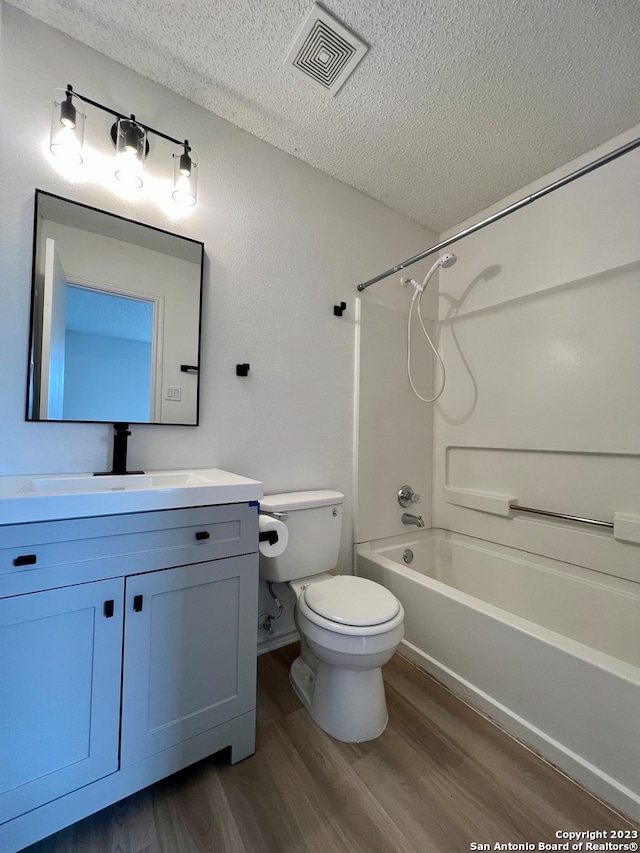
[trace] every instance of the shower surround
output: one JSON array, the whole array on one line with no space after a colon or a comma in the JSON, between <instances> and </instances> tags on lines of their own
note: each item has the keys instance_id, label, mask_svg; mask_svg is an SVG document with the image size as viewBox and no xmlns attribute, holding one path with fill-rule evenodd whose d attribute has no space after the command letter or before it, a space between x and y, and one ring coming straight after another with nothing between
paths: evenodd
<instances>
[{"instance_id":1,"label":"shower surround","mask_svg":"<svg viewBox=\"0 0 640 853\"><path fill-rule=\"evenodd\" d=\"M365 564L388 582L409 611L407 638L421 656L439 661L439 677L496 719L495 707L505 705L503 726L526 741L518 717L527 721L527 706L543 735L528 741L577 780L630 815L640 816L640 781L631 769L640 766L639 669L629 658L640 646L640 389L640 345L636 319L640 314L640 200L634 188L640 165L637 149L451 246L459 260L454 268L439 276L439 292L426 308L447 372L447 387L433 406L416 402L406 379L406 305L402 311L385 291L402 289L393 277L367 290L360 303L357 336L355 542L361 546L397 537L396 551L403 551L407 534L395 497L405 482L424 496L419 512L459 556L462 541L475 543L475 556L496 551L494 573L482 572L479 561L464 568L474 585L470 591L456 590L395 560L369 554ZM624 586L628 604L617 618L624 636L616 653L568 633L576 619L594 628L607 603ZM477 215L478 221L639 135L636 128ZM606 528L508 511L508 502L595 520L630 519L623 536ZM538 572L542 565L582 579L561 598L552 586L534 594L535 578L550 583L555 571ZM507 592L520 606L543 605L506 619L495 614ZM593 745L580 744L582 714L594 713ZM611 752L612 765L591 753L600 737ZM500 693L500 676L511 682L517 697ZM543 690L553 694L544 713L536 710ZM472 224L470 219L440 237L444 239ZM537 651L523 645L540 633ZM515 633L505 633L508 620L516 621ZM581 652L596 649L589 664ZM621 739L614 744L607 739L617 730ZM553 609L555 627L544 621ZM589 589L588 601L577 591Z\"/></svg>"}]
</instances>

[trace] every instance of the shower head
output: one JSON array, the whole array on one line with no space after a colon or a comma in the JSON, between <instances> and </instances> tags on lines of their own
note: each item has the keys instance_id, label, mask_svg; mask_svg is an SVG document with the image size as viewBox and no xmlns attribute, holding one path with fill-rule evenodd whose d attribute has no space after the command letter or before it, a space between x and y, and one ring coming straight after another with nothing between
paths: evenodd
<instances>
[{"instance_id":1,"label":"shower head","mask_svg":"<svg viewBox=\"0 0 640 853\"><path fill-rule=\"evenodd\" d=\"M444 390L446 381L446 372L444 363L425 326L421 311L421 303L424 292L433 274L440 268L450 268L458 261L454 253L445 253L439 257L428 271L421 285L413 279L401 279L402 285L411 284L414 288L408 315L407 326L407 377L412 390L418 399L426 403L433 403L441 396ZM412 352L411 343L411 331L413 310L417 304L417 317L426 341L429 345L439 365L442 377L439 391L430 397L423 397L417 389L412 378L411 367Z\"/></svg>"},{"instance_id":2,"label":"shower head","mask_svg":"<svg viewBox=\"0 0 640 853\"><path fill-rule=\"evenodd\" d=\"M401 279L402 285L411 284L414 286L416 293L424 291L428 284L432 276L438 268L450 268L456 263L457 259L456 255L451 253L446 253L439 258L428 271L421 285L413 279Z\"/></svg>"},{"instance_id":3,"label":"shower head","mask_svg":"<svg viewBox=\"0 0 640 853\"><path fill-rule=\"evenodd\" d=\"M457 256L452 253L446 253L437 260L429 270L421 284L414 279L407 277L400 278L400 282L403 286L412 285L415 290L414 297L419 292L423 292L430 280L432 276L439 267L446 268L452 267L457 261Z\"/></svg>"}]
</instances>

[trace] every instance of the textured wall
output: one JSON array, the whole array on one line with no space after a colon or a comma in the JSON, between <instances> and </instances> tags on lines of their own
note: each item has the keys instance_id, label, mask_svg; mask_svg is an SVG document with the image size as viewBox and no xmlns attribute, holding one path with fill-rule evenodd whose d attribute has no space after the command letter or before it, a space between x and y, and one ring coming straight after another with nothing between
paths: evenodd
<instances>
[{"instance_id":1,"label":"textured wall","mask_svg":"<svg viewBox=\"0 0 640 853\"><path fill-rule=\"evenodd\" d=\"M90 471L104 469L110 457L111 429L105 425L24 423L34 192L36 187L205 242L206 254L202 355L201 424L196 428L165 426L135 427L129 443L131 467L145 469L217 466L264 481L266 492L331 487L347 494L341 567L351 569L351 532L354 303L357 283L428 246L430 235L421 227L355 191L5 4L2 8L1 91L3 113L14 117L0 124L2 206L0 210L0 360L3 370L0 428L0 473ZM188 137L200 155L199 203L188 218L171 222L153 201L126 202L96 184L67 181L52 167L48 147L51 90L70 83L82 93L179 138ZM93 129L103 128L105 140L110 121L100 112L89 114ZM148 170L160 172L166 155L158 145ZM237 362L251 363L247 379L234 376ZM332 306L344 299L348 310L340 320L333 315Z\"/></svg>"},{"instance_id":2,"label":"textured wall","mask_svg":"<svg viewBox=\"0 0 640 853\"><path fill-rule=\"evenodd\" d=\"M267 490L331 485L349 491L351 472L351 423L353 372L353 312L356 283L426 245L426 230L160 87L5 5L3 9L2 82L3 109L15 116L11 126L21 128L17 145L8 122L2 122L3 205L0 255L3 298L1 346L4 367L1 472L85 470L101 465L107 457L108 427L23 423L31 266L33 193L36 186L206 242L201 425L198 429L139 427L131 440L132 463L143 467L221 465L263 480ZM49 131L51 90L67 83L116 108L137 110L139 118L170 133L189 135L201 154L199 203L189 218L172 223L154 203L128 203L96 185L66 182L52 167L46 147ZM247 380L235 378L234 365L242 360L252 363ZM333 317L332 305L343 298L349 307L342 319ZM109 121L101 112L89 118L107 128Z\"/></svg>"}]
</instances>

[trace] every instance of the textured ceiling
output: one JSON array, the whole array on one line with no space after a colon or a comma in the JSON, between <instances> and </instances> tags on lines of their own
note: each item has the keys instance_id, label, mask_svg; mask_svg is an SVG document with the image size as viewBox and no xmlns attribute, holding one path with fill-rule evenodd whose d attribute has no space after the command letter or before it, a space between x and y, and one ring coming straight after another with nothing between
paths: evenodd
<instances>
[{"instance_id":1,"label":"textured ceiling","mask_svg":"<svg viewBox=\"0 0 640 853\"><path fill-rule=\"evenodd\" d=\"M9 0L15 6L291 154L438 232L459 222L533 180L640 122L637 67L640 56L640 2L636 0L367 0L328 0L323 6L368 44L369 52L336 96L329 98L286 70L281 64L312 6L311 0L135 0Z\"/></svg>"}]
</instances>

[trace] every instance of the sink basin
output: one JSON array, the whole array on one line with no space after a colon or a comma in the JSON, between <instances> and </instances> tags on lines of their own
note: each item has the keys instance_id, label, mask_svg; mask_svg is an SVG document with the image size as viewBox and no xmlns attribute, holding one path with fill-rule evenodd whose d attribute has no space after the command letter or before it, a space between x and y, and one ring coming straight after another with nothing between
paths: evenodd
<instances>
[{"instance_id":1,"label":"sink basin","mask_svg":"<svg viewBox=\"0 0 640 853\"><path fill-rule=\"evenodd\" d=\"M212 482L212 478L192 471L190 472L162 472L146 474L111 475L88 475L57 477L58 476L30 478L20 491L24 493L38 492L49 493L89 492L173 487L178 486L206 485Z\"/></svg>"},{"instance_id":2,"label":"sink basin","mask_svg":"<svg viewBox=\"0 0 640 853\"><path fill-rule=\"evenodd\" d=\"M44 493L97 492L109 490L119 490L149 488L152 484L151 478L144 475L113 475L102 477L92 477L87 475L78 477L41 477L29 479L20 490L20 494L39 493Z\"/></svg>"},{"instance_id":3,"label":"sink basin","mask_svg":"<svg viewBox=\"0 0 640 853\"><path fill-rule=\"evenodd\" d=\"M259 500L262 496L262 483L219 469L197 469L178 471L161 471L127 475L105 475L79 474L0 477L0 524L19 523L188 507Z\"/></svg>"}]
</instances>

